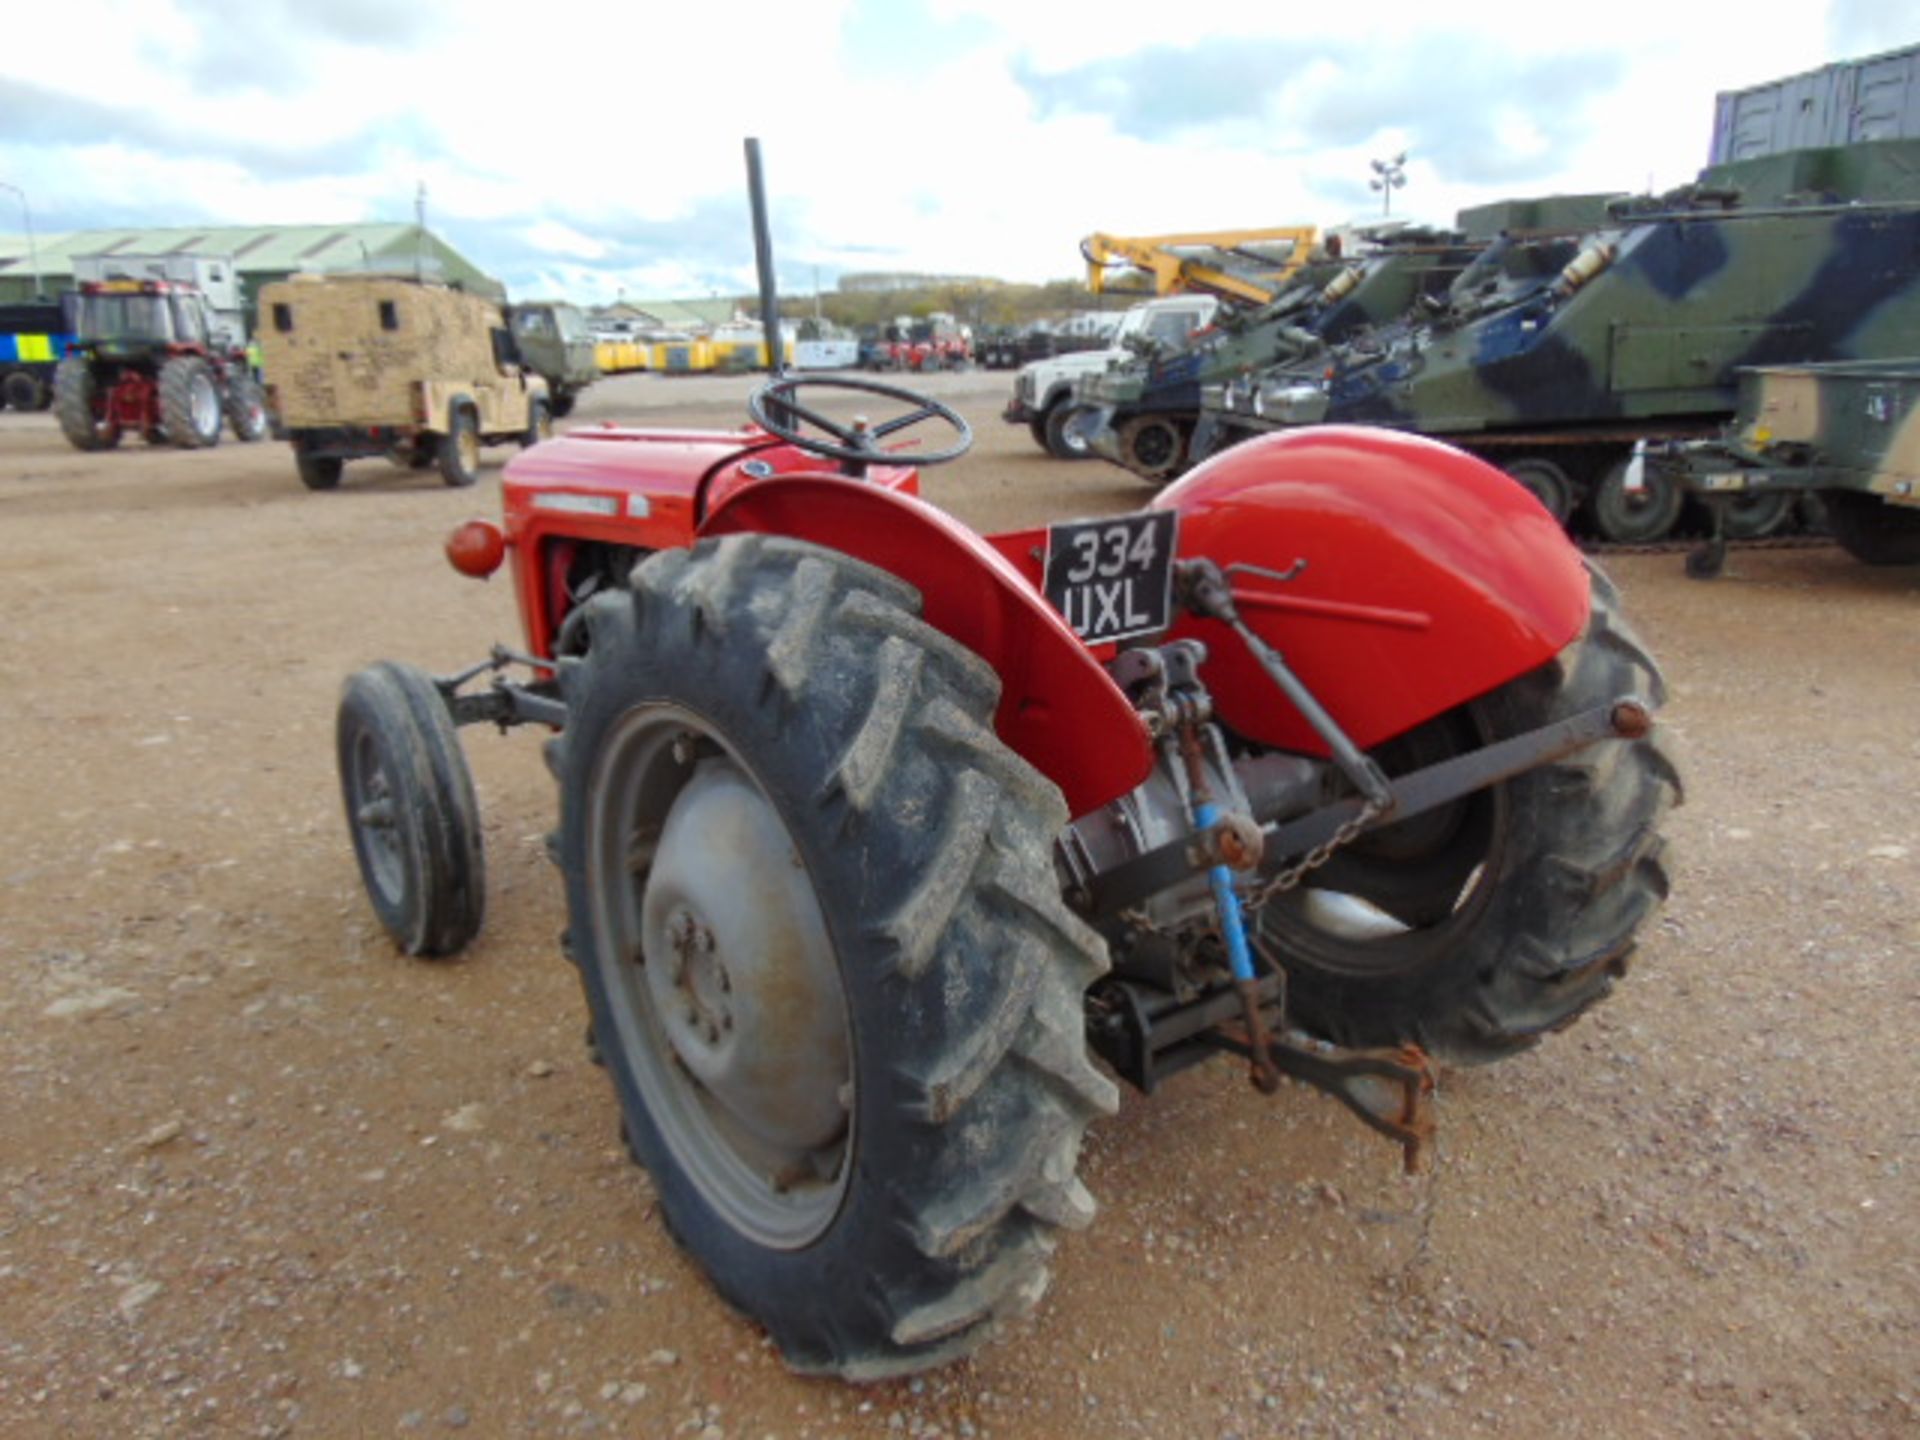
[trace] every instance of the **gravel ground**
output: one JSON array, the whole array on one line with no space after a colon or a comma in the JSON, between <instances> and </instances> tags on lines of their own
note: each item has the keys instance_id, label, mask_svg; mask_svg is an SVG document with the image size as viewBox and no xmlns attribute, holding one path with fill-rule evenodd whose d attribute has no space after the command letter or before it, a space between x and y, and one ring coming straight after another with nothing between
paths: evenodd
<instances>
[{"instance_id":1,"label":"gravel ground","mask_svg":"<svg viewBox=\"0 0 1920 1440\"><path fill-rule=\"evenodd\" d=\"M459 579L438 556L452 522L498 509L496 469L468 494L367 462L330 496L302 491L284 445L77 455L46 416L0 415L1 654L0 1087L0 1434L17 1435L669 1434L691 1436L1883 1436L1920 1432L1920 1191L1909 1151L1920 1136L1920 925L1913 874L1920 847L1919 574L1864 569L1829 547L1739 554L1718 584L1685 581L1678 554L1623 557L1610 566L1670 678L1689 803L1671 819L1675 890L1614 1001L1528 1056L1444 1081L1439 1162L1428 1178L1400 1178L1396 1154L1324 1097L1293 1087L1264 1100L1224 1065L1186 1074L1092 1132L1084 1172L1103 1213L1060 1249L1054 1289L1030 1325L965 1365L865 1390L794 1377L673 1246L617 1140L612 1095L581 1049L582 1002L556 948L562 897L540 849L554 803L536 740L469 733L490 855L489 927L467 956L434 964L397 958L361 898L332 776L332 713L342 675L380 655L451 669L517 632L508 586ZM976 422L976 453L928 478L928 494L983 529L1135 507L1147 493L1114 468L1049 462L997 415L1008 379L972 373L930 383ZM744 381L631 377L594 390L574 417L732 423Z\"/></svg>"}]
</instances>

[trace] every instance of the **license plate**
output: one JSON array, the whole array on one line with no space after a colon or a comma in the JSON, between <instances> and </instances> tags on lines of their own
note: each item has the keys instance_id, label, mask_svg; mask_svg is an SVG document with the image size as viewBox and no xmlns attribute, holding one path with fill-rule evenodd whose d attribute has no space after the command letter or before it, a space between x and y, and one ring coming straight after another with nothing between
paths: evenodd
<instances>
[{"instance_id":1,"label":"license plate","mask_svg":"<svg viewBox=\"0 0 1920 1440\"><path fill-rule=\"evenodd\" d=\"M1173 562L1177 532L1177 512L1152 511L1096 520L1069 522L1049 527L1044 588L1047 599L1085 643L1102 644L1164 631L1171 619Z\"/></svg>"}]
</instances>

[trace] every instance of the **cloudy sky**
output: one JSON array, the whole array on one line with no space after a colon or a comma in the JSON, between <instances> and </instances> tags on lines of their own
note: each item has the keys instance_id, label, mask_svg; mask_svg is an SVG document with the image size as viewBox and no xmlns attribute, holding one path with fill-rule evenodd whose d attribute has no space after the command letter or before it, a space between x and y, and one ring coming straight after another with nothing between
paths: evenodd
<instances>
[{"instance_id":1,"label":"cloudy sky","mask_svg":"<svg viewBox=\"0 0 1920 1440\"><path fill-rule=\"evenodd\" d=\"M10 7L0 59L0 179L25 191L41 232L111 224L308 223L411 219L417 187L426 185L429 223L518 294L693 296L752 288L740 137L763 137L783 292L801 295L849 270L908 269L1038 280L1077 274L1080 235L1337 222L1373 213L1369 160L1409 152L1395 213L1444 224L1461 205L1515 195L1673 186L1706 161L1715 93L1920 41L1920 15L1890 0L1810 0L1778 7L1646 0L1195 6L1115 0L1073 5L1042 0L623 0L496 4L478 0L65 0ZM0 232L20 229L14 196L0 191Z\"/></svg>"}]
</instances>

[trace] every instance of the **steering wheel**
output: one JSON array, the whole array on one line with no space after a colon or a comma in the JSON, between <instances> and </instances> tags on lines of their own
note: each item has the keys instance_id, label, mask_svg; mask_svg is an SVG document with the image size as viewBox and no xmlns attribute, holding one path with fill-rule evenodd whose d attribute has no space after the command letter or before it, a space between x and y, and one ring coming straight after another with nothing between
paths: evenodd
<instances>
[{"instance_id":1,"label":"steering wheel","mask_svg":"<svg viewBox=\"0 0 1920 1440\"><path fill-rule=\"evenodd\" d=\"M850 475L861 476L868 464L889 462L899 458L880 447L879 441L930 419L943 421L957 433L957 442L945 449L911 455L911 464L922 467L954 460L970 449L973 437L969 424L950 408L934 399L900 387L845 377L778 377L770 381L750 396L748 406L753 421L770 434L808 452L841 461ZM871 394L914 407L874 426L861 419L845 424L827 417L799 402L795 395L807 389ZM822 438L800 429L803 422L831 438Z\"/></svg>"}]
</instances>

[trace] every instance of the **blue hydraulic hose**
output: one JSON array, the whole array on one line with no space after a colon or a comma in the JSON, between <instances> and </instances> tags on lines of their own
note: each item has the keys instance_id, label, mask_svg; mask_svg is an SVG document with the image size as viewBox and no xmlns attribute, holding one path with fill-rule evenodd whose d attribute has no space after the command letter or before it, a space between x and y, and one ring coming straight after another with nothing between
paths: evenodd
<instances>
[{"instance_id":1,"label":"blue hydraulic hose","mask_svg":"<svg viewBox=\"0 0 1920 1440\"><path fill-rule=\"evenodd\" d=\"M1236 982L1249 983L1255 979L1246 937L1241 902L1234 888L1231 869L1221 862L1209 868L1209 879L1220 917L1231 972ZM1221 810L1212 802L1203 802L1196 807L1196 819L1202 831L1210 830L1220 819Z\"/></svg>"}]
</instances>

